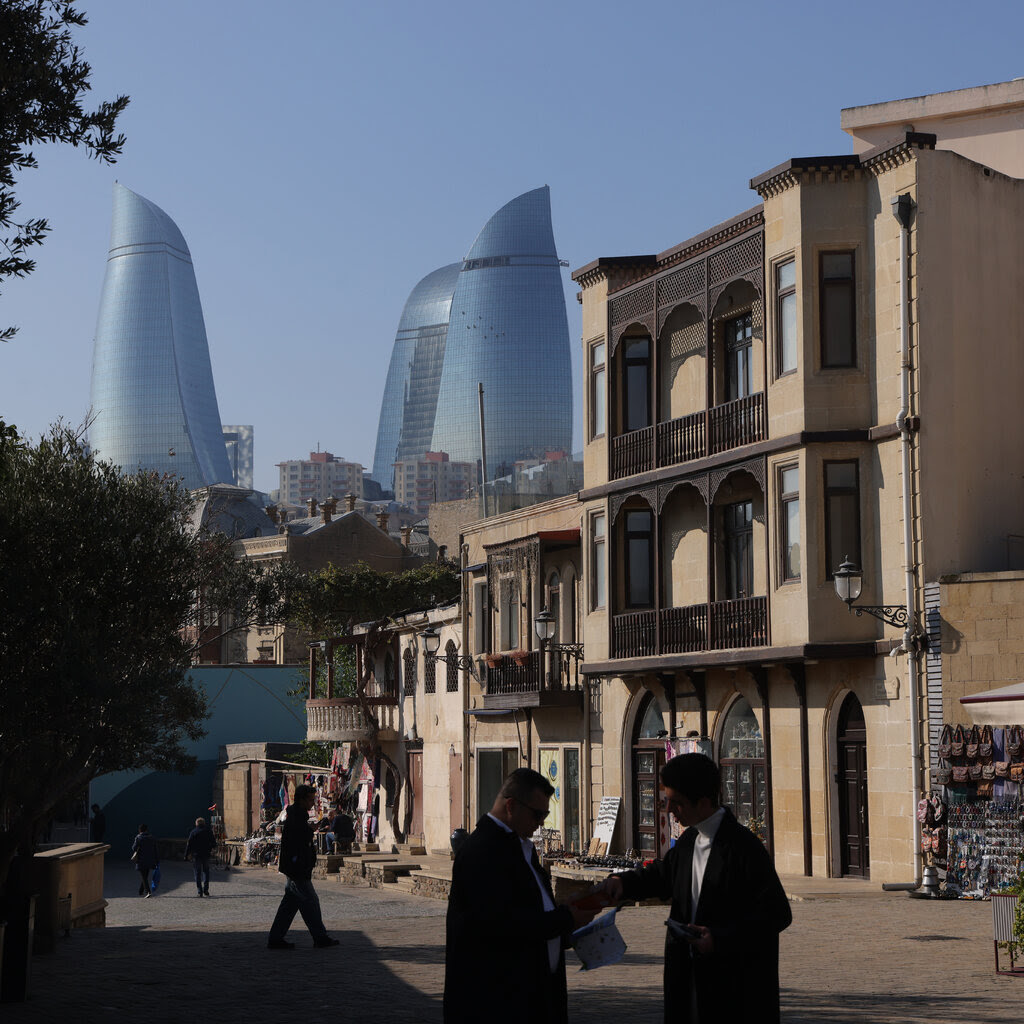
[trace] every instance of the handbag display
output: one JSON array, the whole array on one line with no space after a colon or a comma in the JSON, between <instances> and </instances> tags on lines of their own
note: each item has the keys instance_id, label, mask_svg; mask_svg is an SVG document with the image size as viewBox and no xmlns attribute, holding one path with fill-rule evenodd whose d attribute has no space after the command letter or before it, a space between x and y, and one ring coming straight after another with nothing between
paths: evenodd
<instances>
[{"instance_id":1,"label":"handbag display","mask_svg":"<svg viewBox=\"0 0 1024 1024\"><path fill-rule=\"evenodd\" d=\"M968 764L968 776L971 781L977 781L981 779L983 766L977 763Z\"/></svg>"},{"instance_id":2,"label":"handbag display","mask_svg":"<svg viewBox=\"0 0 1024 1024\"><path fill-rule=\"evenodd\" d=\"M994 782L991 780L980 780L977 784L976 792L979 798L992 798L994 787Z\"/></svg>"},{"instance_id":3,"label":"handbag display","mask_svg":"<svg viewBox=\"0 0 1024 1024\"><path fill-rule=\"evenodd\" d=\"M966 784L968 777L968 769L966 765L961 766L953 765L951 771L953 784ZM1024 763L1021 766L1022 774L1024 778Z\"/></svg>"},{"instance_id":4,"label":"handbag display","mask_svg":"<svg viewBox=\"0 0 1024 1024\"><path fill-rule=\"evenodd\" d=\"M981 764L981 779L994 780L995 776L995 763Z\"/></svg>"},{"instance_id":5,"label":"handbag display","mask_svg":"<svg viewBox=\"0 0 1024 1024\"><path fill-rule=\"evenodd\" d=\"M935 771L935 783L939 786L949 786L952 780L952 774L951 767L947 761L941 761Z\"/></svg>"},{"instance_id":6,"label":"handbag display","mask_svg":"<svg viewBox=\"0 0 1024 1024\"><path fill-rule=\"evenodd\" d=\"M1008 779L1010 776L1010 761L996 761L993 763L994 773L995 777L999 778Z\"/></svg>"},{"instance_id":7,"label":"handbag display","mask_svg":"<svg viewBox=\"0 0 1024 1024\"><path fill-rule=\"evenodd\" d=\"M1024 781L1024 763L1013 762L1010 766L1010 780L1019 783Z\"/></svg>"}]
</instances>

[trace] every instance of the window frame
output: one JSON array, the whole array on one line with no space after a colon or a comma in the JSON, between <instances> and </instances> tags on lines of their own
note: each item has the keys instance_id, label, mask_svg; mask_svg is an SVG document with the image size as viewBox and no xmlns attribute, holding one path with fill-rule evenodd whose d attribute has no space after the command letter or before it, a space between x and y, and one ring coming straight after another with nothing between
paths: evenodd
<instances>
[{"instance_id":1,"label":"window frame","mask_svg":"<svg viewBox=\"0 0 1024 1024\"><path fill-rule=\"evenodd\" d=\"M857 367L858 354L857 335L857 270L856 251L853 247L848 249L822 250L818 252L818 279L819 353L821 369L851 369ZM826 357L828 342L826 325L828 321L826 315L827 295L842 288L849 291L850 316L849 362L829 362ZM824 265L826 258L836 256L850 256L850 277L832 277L826 278Z\"/></svg>"},{"instance_id":2,"label":"window frame","mask_svg":"<svg viewBox=\"0 0 1024 1024\"><path fill-rule=\"evenodd\" d=\"M590 581L590 602L591 612L607 608L608 598L607 529L607 514L603 511L592 513L590 517L590 550L591 566ZM601 524L601 533L597 533L597 525Z\"/></svg>"},{"instance_id":3,"label":"window frame","mask_svg":"<svg viewBox=\"0 0 1024 1024\"><path fill-rule=\"evenodd\" d=\"M803 560L803 551L799 551L800 565L795 575L789 573L790 563L789 550L792 545L792 539L789 534L789 505L796 504L797 526L796 544L800 546L800 496L799 463L794 462L778 466L776 471L777 503L779 526L779 550L778 569L780 585L800 582L802 578ZM796 472L796 490L784 490L783 476L789 472Z\"/></svg>"},{"instance_id":4,"label":"window frame","mask_svg":"<svg viewBox=\"0 0 1024 1024\"><path fill-rule=\"evenodd\" d=\"M654 342L649 334L625 335L620 342L620 348L622 352L622 392L621 417L622 433L630 433L650 427L653 421L653 404L651 391L652 387ZM645 387L643 391L645 416L640 418L645 421L637 426L630 426L631 417L630 398L630 369L643 369ZM629 356L630 346L635 347L640 343L646 344L646 353L641 356Z\"/></svg>"},{"instance_id":5,"label":"window frame","mask_svg":"<svg viewBox=\"0 0 1024 1024\"><path fill-rule=\"evenodd\" d=\"M843 558L851 558L858 567L862 567L862 545L861 512L860 461L857 457L845 459L827 459L822 461L822 505L825 519L824 527L826 570L825 579L829 581L833 580L835 571L839 566ZM852 493L854 500L853 504L855 521L856 551L833 552L831 502L837 498L848 496ZM829 486L828 471L832 465L850 465L854 466L855 482L853 488ZM828 564L837 558L836 565Z\"/></svg>"},{"instance_id":6,"label":"window frame","mask_svg":"<svg viewBox=\"0 0 1024 1024\"><path fill-rule=\"evenodd\" d=\"M654 512L646 505L642 507L623 508L621 513L622 519L623 585L624 608L630 609L650 610L656 606L655 593L656 581L654 577L654 557L655 531ZM631 549L631 541L646 539L647 544L646 570L648 602L634 603L632 594L633 564ZM645 530L630 530L630 517L635 515L646 515L649 527Z\"/></svg>"},{"instance_id":7,"label":"window frame","mask_svg":"<svg viewBox=\"0 0 1024 1024\"><path fill-rule=\"evenodd\" d=\"M753 523L754 519L754 505L752 497L722 505L722 526L724 582L727 600L745 600L754 596L755 580ZM749 516L745 514L743 528L737 528L732 521L735 511L741 508L749 509ZM742 577L747 577L749 593L741 593ZM745 544L741 547L738 542L741 537L745 539Z\"/></svg>"},{"instance_id":8,"label":"window frame","mask_svg":"<svg viewBox=\"0 0 1024 1024\"><path fill-rule=\"evenodd\" d=\"M590 441L606 436L607 430L608 400L607 389L607 341L603 338L597 338L589 344L589 372L590 376L588 422ZM601 350L601 362L595 362L598 348Z\"/></svg>"},{"instance_id":9,"label":"window frame","mask_svg":"<svg viewBox=\"0 0 1024 1024\"><path fill-rule=\"evenodd\" d=\"M778 260L774 265L775 303L774 302L775 324L775 348L776 352L775 365L776 378L787 376L797 372L799 364L799 350L797 342L799 306L796 299L797 289L796 255L791 255ZM792 355L792 366L786 366L784 359L785 318L783 314L783 303L791 297L796 311L793 320ZM791 266L793 270L793 283L784 287L780 284L781 270Z\"/></svg>"}]
</instances>

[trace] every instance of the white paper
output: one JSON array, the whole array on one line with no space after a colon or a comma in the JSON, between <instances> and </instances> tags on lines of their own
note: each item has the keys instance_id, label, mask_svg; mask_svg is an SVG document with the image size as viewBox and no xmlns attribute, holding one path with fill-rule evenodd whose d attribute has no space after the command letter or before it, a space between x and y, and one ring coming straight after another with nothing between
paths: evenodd
<instances>
[{"instance_id":1,"label":"white paper","mask_svg":"<svg viewBox=\"0 0 1024 1024\"><path fill-rule=\"evenodd\" d=\"M574 948L582 964L581 970L591 970L603 966L616 964L622 960L627 947L615 923L617 908L573 932Z\"/></svg>"}]
</instances>

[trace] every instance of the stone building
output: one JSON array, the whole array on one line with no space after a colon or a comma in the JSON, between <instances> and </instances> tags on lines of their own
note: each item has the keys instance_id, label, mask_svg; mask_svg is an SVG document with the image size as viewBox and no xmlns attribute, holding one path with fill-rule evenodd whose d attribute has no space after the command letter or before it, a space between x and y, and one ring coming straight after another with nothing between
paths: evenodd
<instances>
[{"instance_id":1,"label":"stone building","mask_svg":"<svg viewBox=\"0 0 1024 1024\"><path fill-rule=\"evenodd\" d=\"M843 126L858 139L853 156L796 157L752 179L760 204L658 255L600 258L576 271L583 308L586 431L583 505L585 674L600 684L604 737L601 767L607 791L623 794L620 843L654 854L665 840L651 822L650 783L666 750L645 734L706 735L723 767L726 802L763 834L781 871L904 882L919 876L915 803L927 780L928 730L924 660L941 656L937 630L925 651L925 586L948 572L1011 569L1024 495L1024 414L1018 400L1024 330L1020 233L1024 189L1010 155L1000 171L976 159L1022 152L1020 82L843 112ZM848 611L834 593L835 573L845 561L863 570L862 604L909 611L905 629ZM965 157L960 141L989 133L988 143Z\"/></svg>"}]
</instances>

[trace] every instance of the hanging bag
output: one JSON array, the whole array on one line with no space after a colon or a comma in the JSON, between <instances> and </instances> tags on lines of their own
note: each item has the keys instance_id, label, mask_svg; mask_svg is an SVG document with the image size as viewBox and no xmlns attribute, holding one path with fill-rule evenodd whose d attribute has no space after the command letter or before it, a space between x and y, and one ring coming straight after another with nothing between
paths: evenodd
<instances>
[{"instance_id":1,"label":"hanging bag","mask_svg":"<svg viewBox=\"0 0 1024 1024\"><path fill-rule=\"evenodd\" d=\"M1010 761L995 761L993 765L995 777L1006 779L1010 777Z\"/></svg>"},{"instance_id":2,"label":"hanging bag","mask_svg":"<svg viewBox=\"0 0 1024 1024\"><path fill-rule=\"evenodd\" d=\"M965 738L962 726L957 725L952 737L951 746L951 756L955 758L964 756Z\"/></svg>"},{"instance_id":3,"label":"hanging bag","mask_svg":"<svg viewBox=\"0 0 1024 1024\"><path fill-rule=\"evenodd\" d=\"M978 757L980 738L978 727L974 725L971 730L966 744L965 755L968 761L976 761Z\"/></svg>"},{"instance_id":4,"label":"hanging bag","mask_svg":"<svg viewBox=\"0 0 1024 1024\"><path fill-rule=\"evenodd\" d=\"M949 786L952 780L952 772L949 762L941 759L935 773L935 781L938 786Z\"/></svg>"},{"instance_id":5,"label":"hanging bag","mask_svg":"<svg viewBox=\"0 0 1024 1024\"><path fill-rule=\"evenodd\" d=\"M966 765L954 765L951 770L952 774L952 780L953 784L966 784L968 776L968 769ZM1024 765L1021 765L1022 775L1024 775Z\"/></svg>"},{"instance_id":6,"label":"hanging bag","mask_svg":"<svg viewBox=\"0 0 1024 1024\"><path fill-rule=\"evenodd\" d=\"M1020 726L1012 726L1005 732L1006 740L1006 753L1008 758L1011 762L1020 761L1023 753L1024 755L1024 738Z\"/></svg>"},{"instance_id":7,"label":"hanging bag","mask_svg":"<svg viewBox=\"0 0 1024 1024\"><path fill-rule=\"evenodd\" d=\"M968 776L971 781L977 781L981 779L983 766L976 763L968 764Z\"/></svg>"},{"instance_id":8,"label":"hanging bag","mask_svg":"<svg viewBox=\"0 0 1024 1024\"><path fill-rule=\"evenodd\" d=\"M947 760L951 757L952 749L952 729L949 724L945 724L942 730L938 746L938 757Z\"/></svg>"},{"instance_id":9,"label":"hanging bag","mask_svg":"<svg viewBox=\"0 0 1024 1024\"><path fill-rule=\"evenodd\" d=\"M985 725L981 733L978 751L978 758L981 763L987 765L992 763L994 755L994 746L993 731L991 725Z\"/></svg>"}]
</instances>

